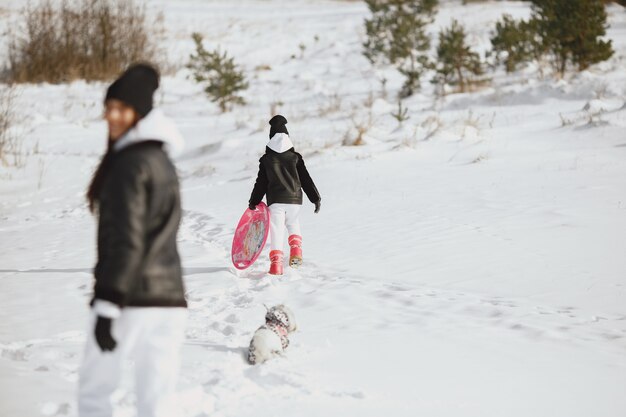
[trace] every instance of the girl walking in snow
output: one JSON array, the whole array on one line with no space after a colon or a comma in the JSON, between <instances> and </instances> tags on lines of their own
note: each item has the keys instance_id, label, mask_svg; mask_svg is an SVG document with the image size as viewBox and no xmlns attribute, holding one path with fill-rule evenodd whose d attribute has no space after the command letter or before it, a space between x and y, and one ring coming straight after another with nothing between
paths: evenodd
<instances>
[{"instance_id":1,"label":"girl walking in snow","mask_svg":"<svg viewBox=\"0 0 626 417\"><path fill-rule=\"evenodd\" d=\"M179 366L179 350L183 340L187 313L180 262L176 241L181 215L179 187L176 171L166 151L181 147L183 141L172 122L159 111L153 109L153 94L159 84L158 72L149 65L139 64L129 68L106 90L105 113L109 136L108 149L95 173L87 193L90 209L98 215L97 264L95 270L95 285L92 303L93 319L87 337L85 355L80 369L78 411L80 417L109 417L113 414L111 395L118 386L124 358L134 359L138 417L170 417L177 414L169 408Z\"/></svg>"},{"instance_id":2,"label":"girl walking in snow","mask_svg":"<svg viewBox=\"0 0 626 417\"><path fill-rule=\"evenodd\" d=\"M315 206L315 213L319 212L321 204L321 197L307 170L302 156L295 151L286 127L287 121L282 115L276 115L269 122L270 126L269 141L266 148L266 153L261 157L258 175L249 202L249 208L253 211L266 194L270 213L270 229L271 245L270 258L271 264L269 273L275 275L283 275L283 251L285 227L289 233L288 242L290 249L289 265L296 268L302 264L302 238L299 221L299 214L303 200L302 189L306 194L308 198Z\"/></svg>"}]
</instances>

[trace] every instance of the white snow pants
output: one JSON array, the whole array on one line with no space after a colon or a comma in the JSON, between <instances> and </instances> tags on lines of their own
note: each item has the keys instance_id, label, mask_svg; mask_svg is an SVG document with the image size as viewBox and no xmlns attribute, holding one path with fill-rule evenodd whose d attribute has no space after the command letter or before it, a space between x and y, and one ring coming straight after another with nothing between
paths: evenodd
<instances>
[{"instance_id":1,"label":"white snow pants","mask_svg":"<svg viewBox=\"0 0 626 417\"><path fill-rule=\"evenodd\" d=\"M123 308L121 316L112 322L112 335L118 344L113 352L102 352L96 342L94 333L96 317L94 312L88 331L85 353L79 375L78 417L110 417L114 414L110 395L117 389L121 376L123 361L131 358L135 363L135 385L138 417L174 417L178 415L172 398L175 390L180 360L180 347L183 341L188 311L184 308L140 307Z\"/></svg>"},{"instance_id":2,"label":"white snow pants","mask_svg":"<svg viewBox=\"0 0 626 417\"><path fill-rule=\"evenodd\" d=\"M297 204L290 204L274 203L269 206L270 216L270 226L271 250L278 250L283 251L284 241L285 227L287 228L289 235L297 235L301 236L301 232L299 220L299 216L301 205Z\"/></svg>"}]
</instances>

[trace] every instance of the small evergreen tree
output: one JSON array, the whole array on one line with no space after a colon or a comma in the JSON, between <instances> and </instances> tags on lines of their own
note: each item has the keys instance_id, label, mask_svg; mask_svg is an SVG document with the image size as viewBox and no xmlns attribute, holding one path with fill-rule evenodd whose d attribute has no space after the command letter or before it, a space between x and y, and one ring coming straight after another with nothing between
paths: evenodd
<instances>
[{"instance_id":1,"label":"small evergreen tree","mask_svg":"<svg viewBox=\"0 0 626 417\"><path fill-rule=\"evenodd\" d=\"M505 68L507 72L513 72L521 65L534 59L539 59L543 51L541 40L537 34L537 23L536 19L516 21L509 15L504 15L500 21L498 21L490 39L492 46L491 54L495 55L495 60L497 64L504 64Z\"/></svg>"},{"instance_id":2,"label":"small evergreen tree","mask_svg":"<svg viewBox=\"0 0 626 417\"><path fill-rule=\"evenodd\" d=\"M364 45L364 56L373 64L383 63L395 65L406 78L400 96L407 97L413 94L419 87L419 81L424 72L432 66L426 54L430 48L430 39L424 30L431 21L439 0L365 0L372 14L372 18L365 21L367 39Z\"/></svg>"},{"instance_id":3,"label":"small evergreen tree","mask_svg":"<svg viewBox=\"0 0 626 417\"><path fill-rule=\"evenodd\" d=\"M402 125L404 121L405 121L411 118L408 114L408 108L404 107L403 108L402 102L400 99L398 102L398 109L396 112L392 112L391 114L398 122L400 126Z\"/></svg>"},{"instance_id":4,"label":"small evergreen tree","mask_svg":"<svg viewBox=\"0 0 626 417\"><path fill-rule=\"evenodd\" d=\"M601 0L532 0L533 19L537 21L538 32L542 39L545 47L552 56L555 69L563 76L569 63L577 65L578 70L584 70L593 64L610 58L613 53L611 42L599 39L606 34L607 16L604 5Z\"/></svg>"},{"instance_id":5,"label":"small evergreen tree","mask_svg":"<svg viewBox=\"0 0 626 417\"><path fill-rule=\"evenodd\" d=\"M470 49L466 42L466 35L464 27L454 19L450 27L439 32L439 43L437 49L437 65L436 70L437 74L433 81L443 87L445 85L456 85L462 93L468 86L477 82L477 77L484 73L482 63L478 54Z\"/></svg>"},{"instance_id":6,"label":"small evergreen tree","mask_svg":"<svg viewBox=\"0 0 626 417\"><path fill-rule=\"evenodd\" d=\"M232 57L228 57L226 52L222 53L218 49L210 52L205 49L202 43L203 37L198 33L193 33L192 36L196 46L196 52L190 56L190 60L187 66L193 73L196 82L205 84L205 92L211 100L218 103L221 111L224 112L228 110L231 105L238 104L242 105L246 102L238 93L248 88L248 84L245 79L243 72L238 69Z\"/></svg>"}]
</instances>

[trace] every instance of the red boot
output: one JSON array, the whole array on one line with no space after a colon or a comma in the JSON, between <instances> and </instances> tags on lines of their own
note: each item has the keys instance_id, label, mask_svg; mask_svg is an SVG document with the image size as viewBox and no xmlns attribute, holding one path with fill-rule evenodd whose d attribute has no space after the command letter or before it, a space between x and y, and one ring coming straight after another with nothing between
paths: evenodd
<instances>
[{"instance_id":1,"label":"red boot","mask_svg":"<svg viewBox=\"0 0 626 417\"><path fill-rule=\"evenodd\" d=\"M289 263L290 267L296 268L302 265L303 260L302 257L302 237L298 235L292 235L288 237L288 241L290 248L290 258Z\"/></svg>"},{"instance_id":2,"label":"red boot","mask_svg":"<svg viewBox=\"0 0 626 417\"><path fill-rule=\"evenodd\" d=\"M270 267L269 274L276 275L283 275L283 252L279 250L274 250L270 252L270 259L271 263Z\"/></svg>"}]
</instances>

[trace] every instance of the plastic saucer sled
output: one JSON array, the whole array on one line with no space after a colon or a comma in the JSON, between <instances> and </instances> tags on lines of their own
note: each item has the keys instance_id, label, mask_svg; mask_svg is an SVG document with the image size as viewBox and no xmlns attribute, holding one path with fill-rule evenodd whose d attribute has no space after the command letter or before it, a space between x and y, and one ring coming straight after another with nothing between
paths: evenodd
<instances>
[{"instance_id":1,"label":"plastic saucer sled","mask_svg":"<svg viewBox=\"0 0 626 417\"><path fill-rule=\"evenodd\" d=\"M246 209L239 222L236 229L233 240L231 254L233 264L237 269L242 270L248 268L254 263L261 253L265 245L269 233L270 225L270 217L269 210L266 204L262 202L256 206L255 210Z\"/></svg>"}]
</instances>

